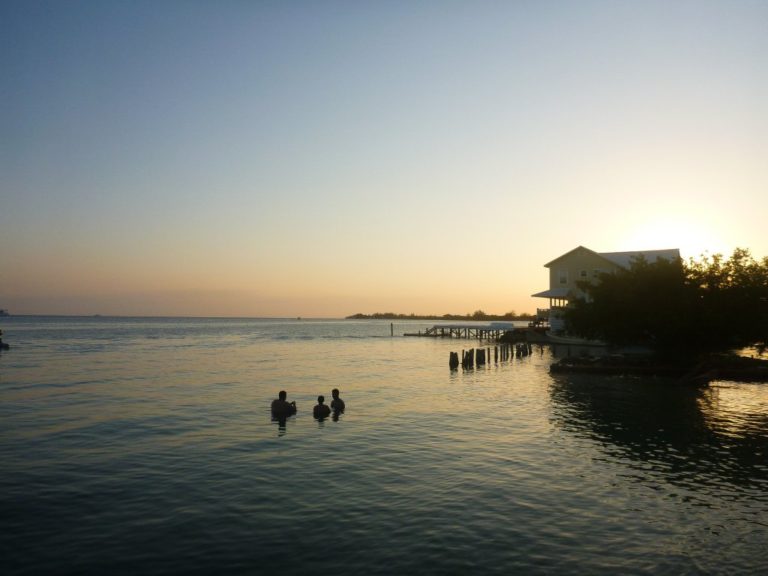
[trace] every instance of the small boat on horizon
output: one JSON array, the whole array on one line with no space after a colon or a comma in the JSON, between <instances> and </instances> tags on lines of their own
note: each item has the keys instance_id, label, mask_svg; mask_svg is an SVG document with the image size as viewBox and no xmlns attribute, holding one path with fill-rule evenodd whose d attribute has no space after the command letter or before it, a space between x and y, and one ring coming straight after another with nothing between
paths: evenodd
<instances>
[{"instance_id":1,"label":"small boat on horizon","mask_svg":"<svg viewBox=\"0 0 768 576\"><path fill-rule=\"evenodd\" d=\"M10 315L7 309L0 309L0 316L5 317L10 316Z\"/></svg>"}]
</instances>

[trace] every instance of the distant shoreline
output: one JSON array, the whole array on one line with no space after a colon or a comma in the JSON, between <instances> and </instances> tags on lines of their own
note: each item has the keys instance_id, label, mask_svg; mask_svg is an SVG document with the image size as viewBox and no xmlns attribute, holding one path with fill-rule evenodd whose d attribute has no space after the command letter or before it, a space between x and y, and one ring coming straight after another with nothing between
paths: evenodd
<instances>
[{"instance_id":1,"label":"distant shoreline","mask_svg":"<svg viewBox=\"0 0 768 576\"><path fill-rule=\"evenodd\" d=\"M359 313L347 317L344 319L359 320L442 320L485 321L528 321L536 319L533 314L525 314L516 315L508 314L502 315L480 314L476 314L457 315L453 314L437 315L427 315L384 313L365 314Z\"/></svg>"}]
</instances>

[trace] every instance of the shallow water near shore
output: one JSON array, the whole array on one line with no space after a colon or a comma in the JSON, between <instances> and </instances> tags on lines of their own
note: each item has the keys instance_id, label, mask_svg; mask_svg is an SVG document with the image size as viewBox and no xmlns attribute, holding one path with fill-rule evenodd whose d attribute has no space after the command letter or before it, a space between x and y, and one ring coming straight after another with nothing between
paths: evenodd
<instances>
[{"instance_id":1,"label":"shallow water near shore","mask_svg":"<svg viewBox=\"0 0 768 576\"><path fill-rule=\"evenodd\" d=\"M556 350L534 346L533 354L469 371L449 371L449 352L477 346L475 341L401 337L434 323L396 321L394 338L388 321L337 321L10 317L0 323L11 350L0 353L0 542L6 574L160 574L325 573L340 574L450 573L539 574L711 574L760 573L768 569L768 385L719 381L704 389L681 387L668 380L549 374ZM331 388L339 388L348 410L337 420L314 421L311 414L318 393L330 398ZM270 419L269 403L284 388L300 410L282 426Z\"/></svg>"}]
</instances>

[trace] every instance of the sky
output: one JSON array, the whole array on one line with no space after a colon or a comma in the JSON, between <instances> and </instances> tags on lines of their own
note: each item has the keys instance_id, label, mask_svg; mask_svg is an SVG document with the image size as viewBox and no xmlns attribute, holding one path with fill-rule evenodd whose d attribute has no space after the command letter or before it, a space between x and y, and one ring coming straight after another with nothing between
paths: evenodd
<instances>
[{"instance_id":1,"label":"sky","mask_svg":"<svg viewBox=\"0 0 768 576\"><path fill-rule=\"evenodd\" d=\"M768 254L768 1L752 1L350 1L0 1L0 306L15 314L67 314L277 317L334 317L377 312L440 314L530 312L549 303L530 295L549 287L546 263L580 245L599 252L679 248L684 258L748 248L757 259Z\"/></svg>"}]
</instances>

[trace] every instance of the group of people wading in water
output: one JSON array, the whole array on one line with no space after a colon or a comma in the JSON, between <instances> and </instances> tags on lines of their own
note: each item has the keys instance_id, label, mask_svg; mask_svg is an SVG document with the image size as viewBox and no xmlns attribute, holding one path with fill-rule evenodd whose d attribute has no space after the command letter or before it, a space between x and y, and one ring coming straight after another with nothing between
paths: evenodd
<instances>
[{"instance_id":1,"label":"group of people wading in water","mask_svg":"<svg viewBox=\"0 0 768 576\"><path fill-rule=\"evenodd\" d=\"M314 418L321 420L327 417L333 413L334 420L338 419L339 414L343 413L345 409L345 403L339 396L339 390L334 388L332 391L332 400L330 406L325 404L325 397L321 394L317 399L317 404L313 409L313 414ZM284 390L279 392L278 398L272 401L271 408L272 418L283 422L289 416L296 414L297 408L295 401L287 402L287 394Z\"/></svg>"}]
</instances>

